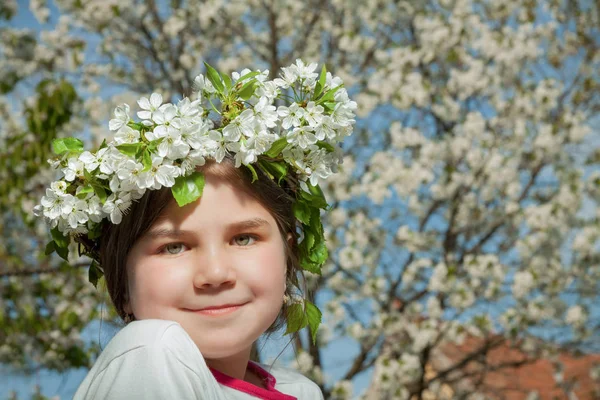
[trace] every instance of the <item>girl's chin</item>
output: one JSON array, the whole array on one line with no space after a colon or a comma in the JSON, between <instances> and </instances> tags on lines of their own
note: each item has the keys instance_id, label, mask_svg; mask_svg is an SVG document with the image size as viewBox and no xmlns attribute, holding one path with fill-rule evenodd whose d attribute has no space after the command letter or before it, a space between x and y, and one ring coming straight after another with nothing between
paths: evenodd
<instances>
[{"instance_id":1,"label":"girl's chin","mask_svg":"<svg viewBox=\"0 0 600 400\"><path fill-rule=\"evenodd\" d=\"M184 327L205 358L210 359L224 359L248 350L256 340L260 337L264 330L252 329L252 331L243 331L241 326L235 324L229 327L222 327L216 330L199 328L195 329L187 329Z\"/></svg>"},{"instance_id":2,"label":"girl's chin","mask_svg":"<svg viewBox=\"0 0 600 400\"><path fill-rule=\"evenodd\" d=\"M201 343L196 343L202 355L206 359L212 359L216 360L221 359L225 359L239 354L243 352L249 351L254 341L250 341L249 343L243 343L238 340L228 340L225 337L224 340L219 340L219 342L213 343L207 343L205 340Z\"/></svg>"}]
</instances>

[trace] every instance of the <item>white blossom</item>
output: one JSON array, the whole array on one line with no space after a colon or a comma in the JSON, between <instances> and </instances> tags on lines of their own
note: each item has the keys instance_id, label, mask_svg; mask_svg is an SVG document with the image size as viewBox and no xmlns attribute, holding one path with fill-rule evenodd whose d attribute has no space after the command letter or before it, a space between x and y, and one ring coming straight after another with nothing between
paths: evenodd
<instances>
[{"instance_id":1,"label":"white blossom","mask_svg":"<svg viewBox=\"0 0 600 400\"><path fill-rule=\"evenodd\" d=\"M163 157L159 156L154 156L152 159L152 164L151 169L143 173L146 180L145 188L159 189L162 187L172 187L175 183L175 179L180 175L180 170L175 166L165 163Z\"/></svg>"},{"instance_id":2,"label":"white blossom","mask_svg":"<svg viewBox=\"0 0 600 400\"><path fill-rule=\"evenodd\" d=\"M320 124L323 118L324 108L320 105L316 105L314 101L312 101L307 104L304 115L304 119L307 121L310 126L314 128Z\"/></svg>"},{"instance_id":3,"label":"white blossom","mask_svg":"<svg viewBox=\"0 0 600 400\"><path fill-rule=\"evenodd\" d=\"M127 143L130 144L139 142L140 136L139 131L132 128L128 126L122 126L115 135L115 144L118 145Z\"/></svg>"},{"instance_id":4,"label":"white blossom","mask_svg":"<svg viewBox=\"0 0 600 400\"><path fill-rule=\"evenodd\" d=\"M301 118L303 118L305 113L304 108L301 108L297 103L293 103L288 107L284 106L280 106L277 110L278 116L283 117L282 126L284 129L288 129L293 126L294 127L299 127L301 124Z\"/></svg>"},{"instance_id":5,"label":"white blossom","mask_svg":"<svg viewBox=\"0 0 600 400\"><path fill-rule=\"evenodd\" d=\"M317 138L314 133L313 129L309 126L302 126L295 128L290 132L286 135L288 143L291 143L298 146L303 149L306 149L309 145L317 143Z\"/></svg>"},{"instance_id":6,"label":"white blossom","mask_svg":"<svg viewBox=\"0 0 600 400\"><path fill-rule=\"evenodd\" d=\"M130 119L129 114L130 109L128 104L124 104L115 108L114 113L115 118L109 121L109 129L112 131L116 131L120 129L124 126L126 126Z\"/></svg>"},{"instance_id":7,"label":"white blossom","mask_svg":"<svg viewBox=\"0 0 600 400\"><path fill-rule=\"evenodd\" d=\"M103 212L109 214L111 222L114 224L119 224L122 220L123 215L127 212L132 203L131 198L131 194L126 192L121 192L118 196L111 194L107 199L102 208Z\"/></svg>"},{"instance_id":8,"label":"white blossom","mask_svg":"<svg viewBox=\"0 0 600 400\"><path fill-rule=\"evenodd\" d=\"M261 97L258 103L253 107L255 119L268 128L272 128L276 126L277 116L276 107L271 104L270 100L266 97Z\"/></svg>"},{"instance_id":9,"label":"white blossom","mask_svg":"<svg viewBox=\"0 0 600 400\"><path fill-rule=\"evenodd\" d=\"M226 126L222 129L223 137L232 142L236 142L241 139L239 138L243 135L248 137L252 135L253 130L254 126L254 114L252 110L246 109Z\"/></svg>"},{"instance_id":10,"label":"white blossom","mask_svg":"<svg viewBox=\"0 0 600 400\"><path fill-rule=\"evenodd\" d=\"M566 313L565 322L571 325L580 326L586 322L587 316L582 306L580 305L576 305L569 308Z\"/></svg>"},{"instance_id":11,"label":"white blossom","mask_svg":"<svg viewBox=\"0 0 600 400\"><path fill-rule=\"evenodd\" d=\"M77 158L73 157L68 159L67 167L62 170L64 174L66 180L70 182L74 180L78 177L82 177L84 174L84 163Z\"/></svg>"},{"instance_id":12,"label":"white blossom","mask_svg":"<svg viewBox=\"0 0 600 400\"><path fill-rule=\"evenodd\" d=\"M513 293L516 298L521 298L528 294L532 288L534 284L534 280L533 276L530 271L520 271L514 274L514 282L512 288Z\"/></svg>"},{"instance_id":13,"label":"white blossom","mask_svg":"<svg viewBox=\"0 0 600 400\"><path fill-rule=\"evenodd\" d=\"M142 110L137 113L138 117L144 121L149 121L154 120L153 116L154 112L158 111L163 102L162 94L157 93L151 93L150 99L143 97L138 100L138 105Z\"/></svg>"}]
</instances>

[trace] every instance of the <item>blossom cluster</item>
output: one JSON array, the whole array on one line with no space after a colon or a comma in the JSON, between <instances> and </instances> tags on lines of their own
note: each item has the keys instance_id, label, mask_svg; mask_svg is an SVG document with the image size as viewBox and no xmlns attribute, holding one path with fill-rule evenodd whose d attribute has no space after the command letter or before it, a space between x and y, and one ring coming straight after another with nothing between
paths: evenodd
<instances>
[{"instance_id":1,"label":"blossom cluster","mask_svg":"<svg viewBox=\"0 0 600 400\"><path fill-rule=\"evenodd\" d=\"M34 213L47 219L50 225L64 234L85 234L105 218L118 225L132 203L147 191L174 186L177 179L187 177L211 158L220 164L228 153L234 158L236 167L254 165L262 155L266 162L273 160L284 161L297 177L303 190L309 192L309 185L314 186L334 173L342 160L339 142L352 133L356 103L350 100L341 79L323 69L320 76L315 71L317 63L306 64L298 59L296 63L282 69L281 77L267 81L269 71L242 71L223 78L209 66L208 76L200 75L195 78L196 98L184 98L176 104L165 102L159 92L139 99L138 123L131 119L131 107L126 103L115 108L114 118L109 121L109 129L115 132L114 140L94 152L84 151L79 141L57 143L60 157L48 161L64 175L51 184ZM221 115L221 126L217 126L209 117L212 110ZM221 111L216 109L212 99L220 100ZM281 98L284 104L276 106L275 101Z\"/></svg>"}]
</instances>

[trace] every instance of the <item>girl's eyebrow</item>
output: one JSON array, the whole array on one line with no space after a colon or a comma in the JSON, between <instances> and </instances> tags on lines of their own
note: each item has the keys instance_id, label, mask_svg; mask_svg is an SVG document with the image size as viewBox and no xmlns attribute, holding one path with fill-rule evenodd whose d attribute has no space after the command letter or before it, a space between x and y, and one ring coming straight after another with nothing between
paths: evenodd
<instances>
[{"instance_id":1,"label":"girl's eyebrow","mask_svg":"<svg viewBox=\"0 0 600 400\"><path fill-rule=\"evenodd\" d=\"M175 229L165 228L159 228L147 232L142 236L150 239L169 238L179 238L186 235L193 235L195 231ZM262 218L257 217L257 218L250 219L232 223L226 226L227 232L232 231L248 229L254 229L269 226L269 222Z\"/></svg>"}]
</instances>

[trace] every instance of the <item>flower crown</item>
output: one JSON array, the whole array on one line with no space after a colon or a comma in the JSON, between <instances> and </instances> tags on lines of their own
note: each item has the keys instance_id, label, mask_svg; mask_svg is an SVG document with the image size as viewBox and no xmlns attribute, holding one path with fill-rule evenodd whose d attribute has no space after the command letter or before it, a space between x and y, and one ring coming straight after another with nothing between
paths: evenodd
<instances>
[{"instance_id":1,"label":"flower crown","mask_svg":"<svg viewBox=\"0 0 600 400\"><path fill-rule=\"evenodd\" d=\"M245 70L228 75L220 73L206 63L207 75L197 75L194 82L195 97L181 99L177 104L165 103L158 92L138 100L140 122L130 120L130 107L126 104L116 107L108 129L116 132L112 143L104 141L96 152L84 151L82 142L74 137L53 140L54 159L48 160L52 167L61 171L64 177L52 183L33 212L37 216L44 217L50 226L53 240L46 246L46 255L55 252L66 260L71 239L77 244L79 254L93 258L88 278L95 286L103 272L99 262L98 245L103 223L119 224L132 203L142 197L145 191L169 187L179 207L201 198L205 178L196 168L211 158L220 163L228 153L234 158L236 167L246 167L252 174L254 182L257 178L257 168L280 185L284 180L297 188L293 210L302 232L302 238L299 244L300 264L303 269L318 274L328 256L319 209L327 209L328 205L317 183L335 173L342 160L342 152L338 143L353 132L355 102L350 100L340 78L332 76L323 65L320 75L315 72L317 63L306 64L298 58L296 64L283 68L280 78L268 80L269 71ZM294 332L308 325L315 341L321 314L317 307L305 300L294 300L289 308L287 333ZM209 117L213 112L220 116L220 126L216 127Z\"/></svg>"}]
</instances>

